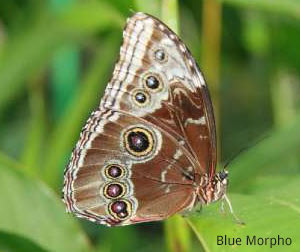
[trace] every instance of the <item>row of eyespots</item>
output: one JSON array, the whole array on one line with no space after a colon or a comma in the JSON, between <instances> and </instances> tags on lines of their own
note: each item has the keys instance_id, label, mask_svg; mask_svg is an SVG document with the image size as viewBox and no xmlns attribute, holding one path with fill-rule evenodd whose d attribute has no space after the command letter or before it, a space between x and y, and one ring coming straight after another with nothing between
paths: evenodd
<instances>
[{"instance_id":1,"label":"row of eyespots","mask_svg":"<svg viewBox=\"0 0 300 252\"><path fill-rule=\"evenodd\" d=\"M108 212L114 217L118 219L123 220L127 218L131 214L132 210L132 205L130 201L122 198L128 190L127 186L119 181L119 179L125 177L126 173L125 169L122 165L116 164L110 164L105 167L104 173L107 178L113 180L109 183L103 187L103 195L107 198L112 200L108 207Z\"/></svg>"},{"instance_id":2,"label":"row of eyespots","mask_svg":"<svg viewBox=\"0 0 300 252\"><path fill-rule=\"evenodd\" d=\"M150 97L149 92L156 92L160 91L163 87L163 85L161 77L157 74L151 73L147 73L143 78L143 85L145 89L135 89L132 93L133 100L135 104L142 107L148 105L150 101ZM162 63L166 62L168 57L164 50L165 49L160 48L154 51L154 59L159 62Z\"/></svg>"},{"instance_id":3,"label":"row of eyespots","mask_svg":"<svg viewBox=\"0 0 300 252\"><path fill-rule=\"evenodd\" d=\"M150 93L155 93L160 91L163 87L162 79L161 78L158 74L150 73L146 75L143 78L144 89L135 89L132 91L132 95L133 101L137 106L143 107L149 104L150 102Z\"/></svg>"}]
</instances>

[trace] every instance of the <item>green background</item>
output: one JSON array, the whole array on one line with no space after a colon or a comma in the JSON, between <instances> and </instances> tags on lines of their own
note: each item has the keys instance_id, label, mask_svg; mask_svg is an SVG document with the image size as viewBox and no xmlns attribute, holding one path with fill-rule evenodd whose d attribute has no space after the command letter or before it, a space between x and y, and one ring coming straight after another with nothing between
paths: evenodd
<instances>
[{"instance_id":1,"label":"green background","mask_svg":"<svg viewBox=\"0 0 300 252\"><path fill-rule=\"evenodd\" d=\"M0 5L0 251L167 251L300 251L300 84L300 2L296 0L206 0L202 1L148 0L50 0L46 1L30 0L1 0ZM208 206L186 218L176 216L164 222L140 224L133 226L110 228L79 220L65 213L65 208L60 199L63 180L63 171L80 131L90 112L98 105L118 55L124 25L127 17L136 11L143 11L159 17L178 33L192 52L204 73L212 96L218 124L219 154L219 169L239 151L243 150L227 167L230 173L229 196L236 213L246 224L237 224L225 204L225 213L220 213L220 203ZM245 246L246 235L261 237L288 237L292 239L291 246ZM241 238L243 246L217 245L217 235Z\"/></svg>"}]
</instances>

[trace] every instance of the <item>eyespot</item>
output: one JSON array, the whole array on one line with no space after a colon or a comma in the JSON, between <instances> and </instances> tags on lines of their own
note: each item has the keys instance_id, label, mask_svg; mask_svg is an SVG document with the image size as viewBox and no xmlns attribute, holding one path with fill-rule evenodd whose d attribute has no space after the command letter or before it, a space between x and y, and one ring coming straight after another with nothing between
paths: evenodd
<instances>
[{"instance_id":1,"label":"eyespot","mask_svg":"<svg viewBox=\"0 0 300 252\"><path fill-rule=\"evenodd\" d=\"M132 205L130 201L122 199L123 200L118 200L113 202L109 204L108 209L109 213L114 217L118 219L125 219L131 215L132 211Z\"/></svg>"},{"instance_id":2,"label":"eyespot","mask_svg":"<svg viewBox=\"0 0 300 252\"><path fill-rule=\"evenodd\" d=\"M107 166L103 169L105 169L104 172L104 173L107 178L114 179L124 177L125 173L126 173L125 168L118 164L111 164Z\"/></svg>"},{"instance_id":3,"label":"eyespot","mask_svg":"<svg viewBox=\"0 0 300 252\"><path fill-rule=\"evenodd\" d=\"M114 199L119 198L125 195L127 191L127 189L125 185L121 183L117 182L113 182L108 184L103 187L103 193L106 198Z\"/></svg>"},{"instance_id":4,"label":"eyespot","mask_svg":"<svg viewBox=\"0 0 300 252\"><path fill-rule=\"evenodd\" d=\"M135 100L139 103L145 103L147 99L146 94L145 96L144 92L137 92L135 95Z\"/></svg>"},{"instance_id":5,"label":"eyespot","mask_svg":"<svg viewBox=\"0 0 300 252\"><path fill-rule=\"evenodd\" d=\"M148 93L142 90L137 89L139 90L134 90L134 92L132 94L132 98L135 104L139 106L146 106L150 101L150 97Z\"/></svg>"},{"instance_id":6,"label":"eyespot","mask_svg":"<svg viewBox=\"0 0 300 252\"><path fill-rule=\"evenodd\" d=\"M167 61L167 55L165 51L166 50L164 50L161 48L160 48L154 51L154 57L156 61L158 61L162 63Z\"/></svg>"},{"instance_id":7,"label":"eyespot","mask_svg":"<svg viewBox=\"0 0 300 252\"><path fill-rule=\"evenodd\" d=\"M150 73L152 74L147 74L144 78L144 85L146 89L152 92L157 92L161 90L163 86L162 85L162 81L160 77L156 74Z\"/></svg>"},{"instance_id":8,"label":"eyespot","mask_svg":"<svg viewBox=\"0 0 300 252\"><path fill-rule=\"evenodd\" d=\"M159 80L154 76L148 76L146 80L146 84L148 88L153 89L157 89L159 86Z\"/></svg>"},{"instance_id":9,"label":"eyespot","mask_svg":"<svg viewBox=\"0 0 300 252\"><path fill-rule=\"evenodd\" d=\"M154 138L152 132L147 129L140 127L134 127L136 128L131 128L124 133L123 136L123 140L125 148L129 153L137 157L145 156L151 152L153 148L154 142Z\"/></svg>"}]
</instances>

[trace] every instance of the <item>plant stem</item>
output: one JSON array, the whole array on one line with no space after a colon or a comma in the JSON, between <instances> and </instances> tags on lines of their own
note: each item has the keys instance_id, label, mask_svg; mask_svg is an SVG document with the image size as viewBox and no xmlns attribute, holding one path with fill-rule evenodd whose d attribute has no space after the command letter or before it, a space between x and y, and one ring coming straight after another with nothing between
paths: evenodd
<instances>
[{"instance_id":1,"label":"plant stem","mask_svg":"<svg viewBox=\"0 0 300 252\"><path fill-rule=\"evenodd\" d=\"M24 165L24 172L28 174L40 174L41 168L41 159L43 151L43 143L45 140L47 129L46 114L46 108L44 92L44 72L42 71L38 74L31 80L29 80L29 89L28 87L29 94L30 116L30 125L28 130L27 137L26 147L23 152L22 158L22 162Z\"/></svg>"},{"instance_id":2,"label":"plant stem","mask_svg":"<svg viewBox=\"0 0 300 252\"><path fill-rule=\"evenodd\" d=\"M177 252L187 252L191 250L191 238L190 227L189 227L187 222L180 216L176 215L171 218L165 221L165 226L164 224L165 232L167 251L172 252L176 251Z\"/></svg>"},{"instance_id":3,"label":"plant stem","mask_svg":"<svg viewBox=\"0 0 300 252\"><path fill-rule=\"evenodd\" d=\"M168 24L168 25L175 33L179 34L179 21L178 4L176 0L162 0L162 5L161 16L162 20Z\"/></svg>"},{"instance_id":4,"label":"plant stem","mask_svg":"<svg viewBox=\"0 0 300 252\"><path fill-rule=\"evenodd\" d=\"M222 12L221 5L217 0L204 0L203 5L203 24L202 45L203 43L202 52L202 64L204 73L208 84L214 107L214 111L215 115L218 139L218 157L220 157L220 145L221 147L220 138L220 101L219 97L220 67L220 61L221 39L222 16Z\"/></svg>"}]
</instances>

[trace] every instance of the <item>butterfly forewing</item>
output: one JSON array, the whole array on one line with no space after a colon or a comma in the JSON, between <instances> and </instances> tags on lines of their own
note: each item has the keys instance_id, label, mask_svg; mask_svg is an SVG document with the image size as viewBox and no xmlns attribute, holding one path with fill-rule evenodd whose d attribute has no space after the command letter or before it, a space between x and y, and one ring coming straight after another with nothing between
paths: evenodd
<instances>
[{"instance_id":1,"label":"butterfly forewing","mask_svg":"<svg viewBox=\"0 0 300 252\"><path fill-rule=\"evenodd\" d=\"M128 20L123 36L124 38L119 59L98 109L93 113L82 131L65 173L64 199L69 211L87 219L109 225L120 225L164 219L178 212L192 208L198 199L194 183L200 183L203 176L210 177L214 175L216 158L215 127L210 99L201 73L187 48L175 34L165 25L154 17L141 13L137 13Z\"/></svg>"}]
</instances>

